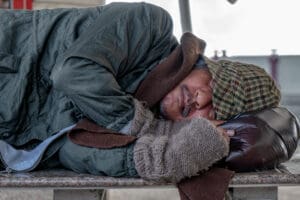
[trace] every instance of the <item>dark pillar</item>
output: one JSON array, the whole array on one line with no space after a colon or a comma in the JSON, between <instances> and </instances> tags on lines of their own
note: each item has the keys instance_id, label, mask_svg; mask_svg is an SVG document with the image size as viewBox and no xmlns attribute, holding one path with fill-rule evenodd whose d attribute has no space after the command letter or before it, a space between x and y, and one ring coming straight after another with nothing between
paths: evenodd
<instances>
[{"instance_id":1,"label":"dark pillar","mask_svg":"<svg viewBox=\"0 0 300 200\"><path fill-rule=\"evenodd\" d=\"M183 34L185 32L192 32L191 18L190 11L189 0L179 0L180 15L181 19L182 30Z\"/></svg>"},{"instance_id":2,"label":"dark pillar","mask_svg":"<svg viewBox=\"0 0 300 200\"><path fill-rule=\"evenodd\" d=\"M277 84L278 82L278 71L279 57L276 52L276 49L272 49L272 53L269 57L269 62L271 71L271 75L273 79L274 79Z\"/></svg>"}]
</instances>

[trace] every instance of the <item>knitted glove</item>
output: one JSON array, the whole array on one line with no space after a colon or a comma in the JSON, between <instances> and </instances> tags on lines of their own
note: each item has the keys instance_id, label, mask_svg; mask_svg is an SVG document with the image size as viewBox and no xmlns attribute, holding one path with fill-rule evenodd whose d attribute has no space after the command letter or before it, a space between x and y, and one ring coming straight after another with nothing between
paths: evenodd
<instances>
[{"instance_id":1,"label":"knitted glove","mask_svg":"<svg viewBox=\"0 0 300 200\"><path fill-rule=\"evenodd\" d=\"M132 122L131 131L138 136L134 149L134 160L138 174L143 178L155 181L164 182L172 182L176 183L184 178L197 175L201 170L205 170L217 161L226 156L229 150L229 145L225 138L217 131L216 127L207 120L203 118L198 118L176 122L164 120L155 119L152 113L148 110L140 103L136 101L135 104L135 116Z\"/></svg>"}]
</instances>

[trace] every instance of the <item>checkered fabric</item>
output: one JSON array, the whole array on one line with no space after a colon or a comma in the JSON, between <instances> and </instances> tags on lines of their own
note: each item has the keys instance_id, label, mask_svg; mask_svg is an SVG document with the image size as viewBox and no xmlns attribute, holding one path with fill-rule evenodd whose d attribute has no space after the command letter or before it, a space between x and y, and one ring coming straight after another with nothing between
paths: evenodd
<instances>
[{"instance_id":1,"label":"checkered fabric","mask_svg":"<svg viewBox=\"0 0 300 200\"><path fill-rule=\"evenodd\" d=\"M259 110L269 107L274 107L279 105L281 94L274 81L265 71L265 70L255 65L223 60L216 62L209 59L205 58L208 68L212 75L213 83L213 106L215 110L216 119L221 120L226 120L240 113Z\"/></svg>"}]
</instances>

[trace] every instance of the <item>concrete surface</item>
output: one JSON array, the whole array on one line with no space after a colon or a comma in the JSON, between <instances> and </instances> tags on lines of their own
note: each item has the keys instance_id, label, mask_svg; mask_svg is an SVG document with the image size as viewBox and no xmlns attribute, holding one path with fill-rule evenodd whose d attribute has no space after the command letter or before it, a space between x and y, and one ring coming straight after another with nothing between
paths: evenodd
<instances>
[{"instance_id":1,"label":"concrete surface","mask_svg":"<svg viewBox=\"0 0 300 200\"><path fill-rule=\"evenodd\" d=\"M295 200L300 199L300 187L280 187L279 190L279 200Z\"/></svg>"},{"instance_id":2,"label":"concrete surface","mask_svg":"<svg viewBox=\"0 0 300 200\"><path fill-rule=\"evenodd\" d=\"M140 188L136 189L114 189L108 191L108 200L180 200L179 195L177 190L172 188L168 189L145 189ZM9 189L2 189L0 192L0 200L53 200L53 191L48 189L38 190L31 190L21 189L17 190ZM300 199L300 187L279 187L279 200L293 200Z\"/></svg>"},{"instance_id":3,"label":"concrete surface","mask_svg":"<svg viewBox=\"0 0 300 200\"><path fill-rule=\"evenodd\" d=\"M0 200L52 200L53 198L53 190L45 190L47 189L41 190L37 190L19 189L1 189L0 192Z\"/></svg>"}]
</instances>

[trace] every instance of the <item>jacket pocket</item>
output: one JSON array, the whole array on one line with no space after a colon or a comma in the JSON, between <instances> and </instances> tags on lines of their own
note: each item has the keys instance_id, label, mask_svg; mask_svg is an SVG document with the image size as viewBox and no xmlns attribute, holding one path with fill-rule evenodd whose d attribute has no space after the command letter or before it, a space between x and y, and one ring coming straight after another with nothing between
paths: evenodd
<instances>
[{"instance_id":1,"label":"jacket pocket","mask_svg":"<svg viewBox=\"0 0 300 200\"><path fill-rule=\"evenodd\" d=\"M19 62L20 59L15 56L11 54L1 53L0 51L0 73L14 73L18 72L18 68Z\"/></svg>"}]
</instances>

